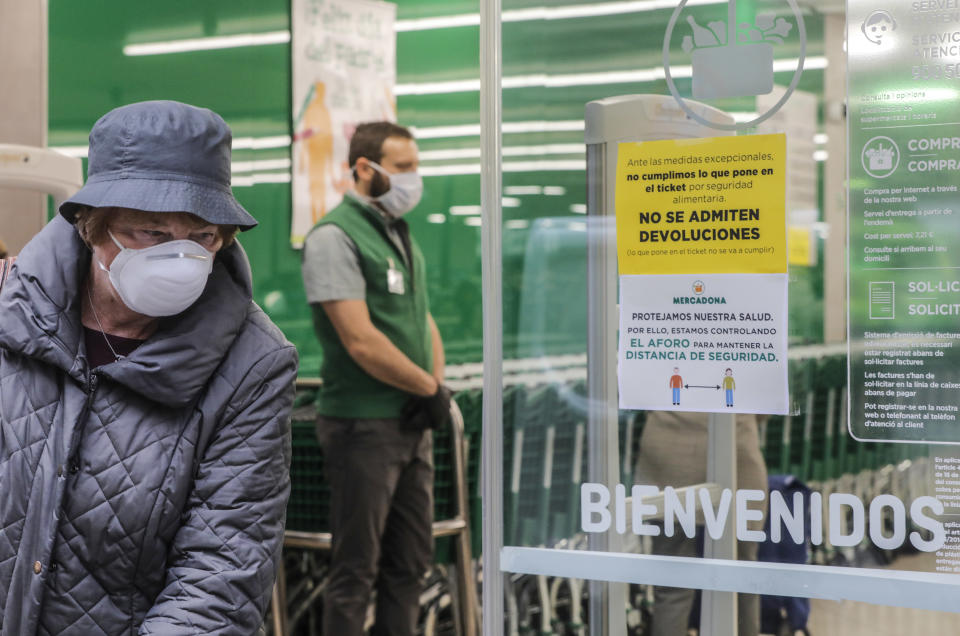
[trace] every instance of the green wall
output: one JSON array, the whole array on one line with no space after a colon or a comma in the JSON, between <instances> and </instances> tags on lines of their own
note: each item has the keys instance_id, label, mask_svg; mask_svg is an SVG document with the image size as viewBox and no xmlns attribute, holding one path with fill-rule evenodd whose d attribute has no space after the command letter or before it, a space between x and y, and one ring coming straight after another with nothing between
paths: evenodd
<instances>
[{"instance_id":1,"label":"green wall","mask_svg":"<svg viewBox=\"0 0 960 636\"><path fill-rule=\"evenodd\" d=\"M110 109L129 102L152 99L175 99L210 108L221 114L233 128L235 137L259 137L290 134L290 46L276 45L140 57L123 56L123 45L153 41L290 29L289 0L167 0L156 2L50 0L50 146L83 145L94 120ZM504 231L505 296L504 301L506 356L583 351L585 340L585 234L558 233L534 221L549 217L568 224L582 218L570 208L585 201L585 176L582 170L506 171L503 186L552 186L547 195L517 195L503 214L511 224ZM432 309L445 338L451 363L481 359L480 228L448 213L445 223L427 223L427 214L447 213L451 206L480 204L479 174L425 178L426 195L409 219L428 261ZM566 20L506 22L503 31L504 76L601 72L656 67L668 11L660 11ZM300 349L303 376L315 375L320 361L300 280L299 253L289 246L291 196L288 183L236 187L236 198L262 222L257 229L242 236L254 271L255 298ZM468 27L402 32L397 35L399 84L479 78L479 29ZM505 122L582 120L585 102L622 93L667 93L663 81L657 82L546 88L511 88L504 91ZM479 93L470 92L398 97L399 122L420 127L479 123ZM400 20L478 12L477 0L402 0L397 3ZM582 131L506 134L504 144L509 147L583 143ZM479 136L421 140L421 150L479 148ZM510 155L506 161L583 160L583 151L545 155L534 149L524 155ZM235 150L234 161L289 158L289 149ZM822 21L811 15L806 18L811 38L809 56L822 53ZM805 72L800 88L821 93L822 72ZM723 16L725 9L720 5L695 8L699 22ZM477 158L449 161L424 161L424 166L479 163ZM749 101L735 100L718 105L735 110L751 110ZM505 10L540 6L544 3L505 1ZM777 74L777 83L789 82L789 74ZM689 82L679 82L680 91L689 93ZM777 56L796 54L786 46ZM581 0L548 4L585 4Z\"/></svg>"}]
</instances>

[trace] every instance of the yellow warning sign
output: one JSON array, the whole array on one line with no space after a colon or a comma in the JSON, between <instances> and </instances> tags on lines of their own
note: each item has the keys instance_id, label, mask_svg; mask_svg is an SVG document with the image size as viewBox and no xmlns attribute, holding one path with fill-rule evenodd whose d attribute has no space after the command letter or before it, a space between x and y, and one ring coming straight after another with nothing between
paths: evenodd
<instances>
[{"instance_id":1,"label":"yellow warning sign","mask_svg":"<svg viewBox=\"0 0 960 636\"><path fill-rule=\"evenodd\" d=\"M783 273L787 271L785 204L786 139L783 134L619 143L615 201L619 271L620 275L643 274Z\"/></svg>"},{"instance_id":2,"label":"yellow warning sign","mask_svg":"<svg viewBox=\"0 0 960 636\"><path fill-rule=\"evenodd\" d=\"M788 229L788 244L789 252L788 261L790 265L807 266L812 266L816 264L816 253L813 242L812 235L813 231L811 227L807 226L790 226Z\"/></svg>"}]
</instances>

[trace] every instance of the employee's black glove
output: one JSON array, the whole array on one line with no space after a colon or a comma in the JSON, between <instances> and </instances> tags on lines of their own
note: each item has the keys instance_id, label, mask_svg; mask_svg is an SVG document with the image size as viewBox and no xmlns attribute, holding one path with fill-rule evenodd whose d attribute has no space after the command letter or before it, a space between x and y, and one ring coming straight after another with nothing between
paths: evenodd
<instances>
[{"instance_id":1,"label":"employee's black glove","mask_svg":"<svg viewBox=\"0 0 960 636\"><path fill-rule=\"evenodd\" d=\"M446 425L449 421L452 392L448 387L440 384L437 390L432 396L411 398L405 406L402 412L402 420L405 427L414 430L436 429Z\"/></svg>"}]
</instances>

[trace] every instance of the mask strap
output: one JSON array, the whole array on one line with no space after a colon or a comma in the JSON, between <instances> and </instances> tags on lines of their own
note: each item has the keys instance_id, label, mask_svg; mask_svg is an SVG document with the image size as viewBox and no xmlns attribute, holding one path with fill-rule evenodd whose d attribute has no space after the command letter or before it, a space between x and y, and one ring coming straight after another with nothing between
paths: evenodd
<instances>
[{"instance_id":1,"label":"mask strap","mask_svg":"<svg viewBox=\"0 0 960 636\"><path fill-rule=\"evenodd\" d=\"M383 193L377 197L368 197L369 201L374 202L381 198L391 191L392 187L392 182L390 182L391 173L388 172L383 168L378 163L368 159L369 165L377 172L384 176L388 179L389 186L387 190Z\"/></svg>"},{"instance_id":2,"label":"mask strap","mask_svg":"<svg viewBox=\"0 0 960 636\"><path fill-rule=\"evenodd\" d=\"M128 249L123 246L109 230L107 230L108 235L119 249L122 251ZM110 271L98 258L97 264L101 270L105 272L110 273Z\"/></svg>"},{"instance_id":3,"label":"mask strap","mask_svg":"<svg viewBox=\"0 0 960 636\"><path fill-rule=\"evenodd\" d=\"M109 230L107 230L107 232L110 237L115 244L119 249L123 250L128 249L123 246Z\"/></svg>"},{"instance_id":4,"label":"mask strap","mask_svg":"<svg viewBox=\"0 0 960 636\"><path fill-rule=\"evenodd\" d=\"M390 186L387 191L388 193L392 187L392 183L390 180L393 175L377 163L373 161L368 160L370 166L374 168L374 170L383 176L386 177Z\"/></svg>"}]
</instances>

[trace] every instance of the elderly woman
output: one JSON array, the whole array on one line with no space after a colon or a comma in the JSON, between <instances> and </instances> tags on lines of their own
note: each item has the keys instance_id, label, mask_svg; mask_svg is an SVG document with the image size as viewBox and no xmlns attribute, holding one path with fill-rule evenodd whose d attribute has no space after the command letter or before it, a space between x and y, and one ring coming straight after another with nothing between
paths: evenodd
<instances>
[{"instance_id":1,"label":"elderly woman","mask_svg":"<svg viewBox=\"0 0 960 636\"><path fill-rule=\"evenodd\" d=\"M174 102L146 102L115 109L99 120L91 131L88 182L22 251L0 293L0 625L1 635L253 634L260 628L280 556L289 480L289 418L297 361L295 350L252 300L249 264L234 234L257 223L233 198L230 188L230 130L213 112Z\"/></svg>"}]
</instances>

